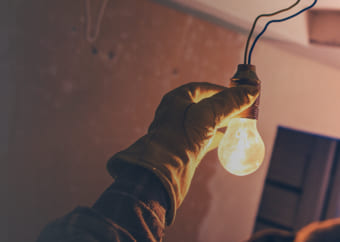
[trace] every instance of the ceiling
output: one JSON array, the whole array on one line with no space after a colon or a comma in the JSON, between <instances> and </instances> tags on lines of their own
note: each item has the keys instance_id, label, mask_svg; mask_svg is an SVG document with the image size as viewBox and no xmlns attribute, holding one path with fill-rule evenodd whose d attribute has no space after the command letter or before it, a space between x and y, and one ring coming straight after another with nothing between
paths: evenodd
<instances>
[{"instance_id":1,"label":"ceiling","mask_svg":"<svg viewBox=\"0 0 340 242\"><path fill-rule=\"evenodd\" d=\"M292 19L281 23L274 23L269 27L264 36L266 39L274 42L282 47L286 48L312 58L316 58L321 61L340 68L340 50L339 45L329 45L336 38L335 42L340 43L340 36L328 36L333 40L331 41L326 40L327 45L324 45L320 42L311 41L310 33L314 33L313 38L318 37L314 34L323 35L323 39L328 39L327 34L335 32L333 27L327 31L327 26L331 26L328 22L330 18L324 17L328 14L322 14L323 18L316 19L319 15L313 15L313 19L315 24L311 25L308 17L308 13L304 13ZM287 7L293 4L297 0L203 0L159 0L159 1L192 13L209 20L244 33L248 33L255 18L260 14L273 12ZM336 21L340 24L340 1L332 0L319 0L313 9L324 13L329 12L339 11L338 19L333 17L332 21ZM298 6L291 10L276 17L264 18L259 21L255 32L260 32L269 19L279 18L288 16L298 11L311 4L315 0L301 0Z\"/></svg>"}]
</instances>

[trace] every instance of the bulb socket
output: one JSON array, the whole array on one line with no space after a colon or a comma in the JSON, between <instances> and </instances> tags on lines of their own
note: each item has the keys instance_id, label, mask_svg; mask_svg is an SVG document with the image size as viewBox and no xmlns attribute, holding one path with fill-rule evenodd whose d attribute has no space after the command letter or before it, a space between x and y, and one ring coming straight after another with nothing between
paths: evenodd
<instances>
[{"instance_id":1,"label":"bulb socket","mask_svg":"<svg viewBox=\"0 0 340 242\"><path fill-rule=\"evenodd\" d=\"M257 86L257 87L261 88L261 82L257 76L256 72L256 68L254 65L244 64L239 64L238 67L237 71L233 77L231 78L230 87L235 87L245 85ZM258 97L251 107L245 110L240 114L240 117L245 118L254 119L258 119L259 106L260 102L260 97Z\"/></svg>"}]
</instances>

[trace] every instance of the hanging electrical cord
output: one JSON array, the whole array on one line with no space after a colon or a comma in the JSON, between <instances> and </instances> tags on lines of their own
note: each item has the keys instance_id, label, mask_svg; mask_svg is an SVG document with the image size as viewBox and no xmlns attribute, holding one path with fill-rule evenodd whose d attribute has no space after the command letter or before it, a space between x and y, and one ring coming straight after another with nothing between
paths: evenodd
<instances>
[{"instance_id":1,"label":"hanging electrical cord","mask_svg":"<svg viewBox=\"0 0 340 242\"><path fill-rule=\"evenodd\" d=\"M262 14L256 17L256 19L255 19L248 37L244 54L244 64L248 63L247 62L247 58L248 50L251 38L255 29L257 23L260 18L265 17L269 17L280 14L281 13L285 12L291 9L297 5L301 0L297 0L295 3L287 8L271 13L267 14Z\"/></svg>"},{"instance_id":2,"label":"hanging electrical cord","mask_svg":"<svg viewBox=\"0 0 340 242\"><path fill-rule=\"evenodd\" d=\"M102 19L103 18L106 6L107 6L108 0L103 0L98 15L94 29L92 33L91 32L92 21L91 12L90 0L85 0L86 18L86 38L88 42L93 43L97 38L99 34L101 25Z\"/></svg>"},{"instance_id":3,"label":"hanging electrical cord","mask_svg":"<svg viewBox=\"0 0 340 242\"><path fill-rule=\"evenodd\" d=\"M264 33L267 29L268 27L271 23L282 22L286 21L293 18L310 9L317 3L317 0L314 0L314 2L312 4L305 8L292 15L285 18L280 19L272 20L267 23L263 29L256 37L252 45L248 55L248 64L251 64L251 58L254 48L256 44L260 38Z\"/></svg>"}]
</instances>

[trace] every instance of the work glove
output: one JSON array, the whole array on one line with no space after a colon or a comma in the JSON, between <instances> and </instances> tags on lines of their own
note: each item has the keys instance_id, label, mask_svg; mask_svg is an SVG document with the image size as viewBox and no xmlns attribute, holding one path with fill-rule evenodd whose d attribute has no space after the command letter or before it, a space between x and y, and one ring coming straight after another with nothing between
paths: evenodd
<instances>
[{"instance_id":1,"label":"work glove","mask_svg":"<svg viewBox=\"0 0 340 242\"><path fill-rule=\"evenodd\" d=\"M244 242L295 242L294 237L295 239L295 234L284 230L274 229L263 229L265 230L258 231L247 240ZM298 241L301 242L303 241Z\"/></svg>"},{"instance_id":2,"label":"work glove","mask_svg":"<svg viewBox=\"0 0 340 242\"><path fill-rule=\"evenodd\" d=\"M340 240L340 218L336 218L338 219L331 219L320 222L315 222L308 225L304 227L300 230L297 233L294 242L339 242Z\"/></svg>"},{"instance_id":3,"label":"work glove","mask_svg":"<svg viewBox=\"0 0 340 242\"><path fill-rule=\"evenodd\" d=\"M297 232L293 233L281 230L275 229L266 229L258 232L253 235L247 242L269 242L267 241L274 242L340 242L340 218L336 219L331 219L319 222L314 222L304 227Z\"/></svg>"},{"instance_id":4,"label":"work glove","mask_svg":"<svg viewBox=\"0 0 340 242\"><path fill-rule=\"evenodd\" d=\"M231 118L235 117L253 104L257 97L259 91L257 87L245 85L237 87L228 88L208 83L191 83L182 86L166 94L163 98L155 114L154 120L151 124L146 135L142 137L127 149L120 152L113 156L109 161L107 167L108 171L114 178L119 176L119 168L125 163L139 165L148 169L158 176L168 193L170 201L169 203L170 207L167 212L166 219L168 226L173 222L177 208L179 207L187 193L196 168L206 153L211 150L217 147L223 135L218 129L226 126Z\"/></svg>"}]
</instances>

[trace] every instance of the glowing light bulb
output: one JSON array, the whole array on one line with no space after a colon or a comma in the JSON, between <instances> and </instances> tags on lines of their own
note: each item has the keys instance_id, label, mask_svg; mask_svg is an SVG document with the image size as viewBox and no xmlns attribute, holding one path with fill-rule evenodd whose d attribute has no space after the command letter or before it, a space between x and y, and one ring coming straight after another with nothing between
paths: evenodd
<instances>
[{"instance_id":1,"label":"glowing light bulb","mask_svg":"<svg viewBox=\"0 0 340 242\"><path fill-rule=\"evenodd\" d=\"M231 173L235 175L242 176L250 174L257 170L263 162L265 151L265 147L261 137L257 130L256 125L257 121L255 119L241 118L233 118L229 123L226 133L222 139L218 149L218 153L219 159L224 168Z\"/></svg>"},{"instance_id":2,"label":"glowing light bulb","mask_svg":"<svg viewBox=\"0 0 340 242\"><path fill-rule=\"evenodd\" d=\"M265 152L265 146L256 126L259 102L259 97L252 106L240 114L240 118L234 118L229 122L227 130L218 147L218 154L220 162L226 170L235 175L242 176L250 174L254 172L259 168L263 161ZM255 70L255 66L251 65L242 64L238 66L238 70L231 80L231 87L234 87L244 85L249 85L260 86L260 81L257 76Z\"/></svg>"}]
</instances>

